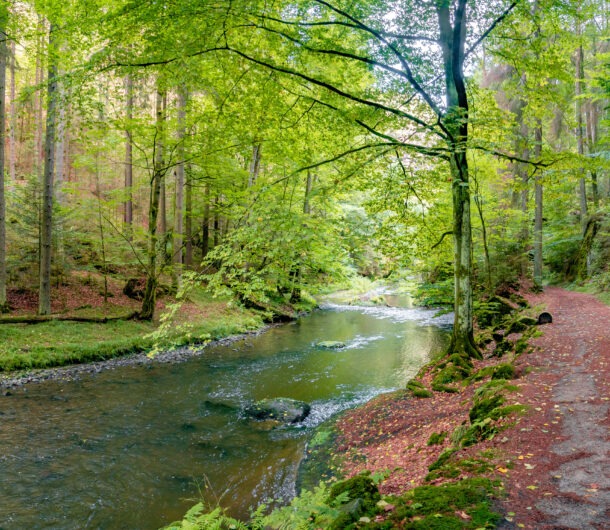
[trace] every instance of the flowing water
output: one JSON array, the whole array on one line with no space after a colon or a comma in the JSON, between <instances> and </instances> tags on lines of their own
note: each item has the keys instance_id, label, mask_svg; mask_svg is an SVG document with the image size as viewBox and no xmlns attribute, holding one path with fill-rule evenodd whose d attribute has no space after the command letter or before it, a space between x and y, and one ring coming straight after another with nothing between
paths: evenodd
<instances>
[{"instance_id":1,"label":"flowing water","mask_svg":"<svg viewBox=\"0 0 610 530\"><path fill-rule=\"evenodd\" d=\"M357 307L337 304L265 333L226 345L206 348L204 354L182 363L121 367L71 381L51 381L33 385L0 399L0 530L46 528L153 529L180 518L202 493L209 503L225 505L233 515L247 516L249 507L269 498L288 498L294 493L295 473L312 429L335 413L364 402L378 394L403 386L433 354L445 345L450 317L433 318L435 312L405 307ZM312 404L312 413L302 424L272 430L243 418L243 408L250 402L267 397L287 397L306 401ZM322 340L345 341L345 347L326 351L315 346ZM389 303L403 302L388 296Z\"/></svg>"}]
</instances>

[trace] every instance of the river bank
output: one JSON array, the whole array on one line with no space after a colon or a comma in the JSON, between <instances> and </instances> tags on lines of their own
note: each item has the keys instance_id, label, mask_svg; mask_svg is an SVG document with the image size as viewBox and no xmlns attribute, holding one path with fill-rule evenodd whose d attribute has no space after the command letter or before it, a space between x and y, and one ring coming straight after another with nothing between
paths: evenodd
<instances>
[{"instance_id":1,"label":"river bank","mask_svg":"<svg viewBox=\"0 0 610 530\"><path fill-rule=\"evenodd\" d=\"M345 413L336 424L336 441L331 464L348 477L366 471L383 475L379 488L382 495L405 496L421 487L432 486L441 489L478 476L496 482L497 486L489 498L499 515L495 523L499 528L554 529L602 529L610 518L610 468L606 456L610 443L608 425L610 366L610 309L589 295L549 288L541 295L527 295L531 306L546 307L553 316L553 323L540 328L541 333L534 333L522 352L509 352L500 357L493 356L493 344L488 345L486 359L475 361L466 382L450 384L454 391L440 392L432 390L437 365L429 365L418 377L419 385L411 385L411 389L378 397L356 410ZM386 514L379 514L362 528L415 528L420 516L416 512L406 516L393 508ZM467 529L473 525L473 513L455 508L453 519ZM510 339L517 343L521 335L517 333Z\"/></svg>"}]
</instances>

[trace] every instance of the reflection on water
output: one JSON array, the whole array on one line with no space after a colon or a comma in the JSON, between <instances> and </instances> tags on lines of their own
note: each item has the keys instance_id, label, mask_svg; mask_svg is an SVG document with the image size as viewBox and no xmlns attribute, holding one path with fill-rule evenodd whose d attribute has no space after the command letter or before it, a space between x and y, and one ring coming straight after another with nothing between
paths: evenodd
<instances>
[{"instance_id":1,"label":"reflection on water","mask_svg":"<svg viewBox=\"0 0 610 530\"><path fill-rule=\"evenodd\" d=\"M447 318L433 319L433 312L407 308L330 306L298 321L232 344L207 349L205 354L180 364L124 367L69 382L56 381L33 385L0 400L0 529L47 528L153 529L179 518L202 493L210 502L229 507L232 514L245 516L249 508L268 498L288 498L293 494L296 470L310 429L339 411L366 401L379 393L403 386L446 340ZM311 402L312 414L302 425L269 431L242 418L243 407L252 400L282 396ZM315 347L322 340L343 341L347 346L335 351Z\"/></svg>"}]
</instances>

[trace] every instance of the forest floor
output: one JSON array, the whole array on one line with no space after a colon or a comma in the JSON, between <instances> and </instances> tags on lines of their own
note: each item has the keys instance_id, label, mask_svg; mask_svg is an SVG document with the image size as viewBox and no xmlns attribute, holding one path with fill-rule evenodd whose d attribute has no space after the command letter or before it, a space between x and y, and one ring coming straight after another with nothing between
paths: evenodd
<instances>
[{"instance_id":1,"label":"forest floor","mask_svg":"<svg viewBox=\"0 0 610 530\"><path fill-rule=\"evenodd\" d=\"M0 317L4 321L0 323L0 373L88 363L113 359L109 366L117 362L116 357L150 351L157 344L167 349L177 346L224 338L232 335L263 329L264 323L260 313L231 305L225 300L214 298L202 289L194 289L175 315L165 335L157 336L152 334L158 329L159 319L170 304L175 303L175 299L167 294L159 296L154 323L131 318L140 308L141 302L128 297L123 292L125 279L109 276L105 290L103 276L96 272L75 271L52 289L52 321L29 323L13 323L6 320L22 317L35 319L38 307L38 297L35 291L10 289L7 294L10 312ZM20 381L26 382L41 375L30 376L11 373L9 377L0 375L0 387ZM50 370L44 377L53 376ZM114 319L106 322L95 320ZM85 321L69 321L74 318Z\"/></svg>"},{"instance_id":2,"label":"forest floor","mask_svg":"<svg viewBox=\"0 0 610 530\"><path fill-rule=\"evenodd\" d=\"M514 358L517 379L511 381L517 388L507 396L506 404L526 405L526 412L500 421L501 430L492 438L458 450L452 458L460 464L461 478L476 474L502 480L504 492L495 502L495 508L504 516L499 527L504 529L519 528L542 530L600 530L607 527L610 520L610 418L610 308L588 294L569 292L559 288L547 288L543 294L526 296L533 307L543 307L553 315L553 323L539 328L543 333L531 340L530 351ZM342 417L338 423L338 461L348 476L367 470L390 473L380 486L381 493L398 495L425 483L439 484L455 481L455 477L430 479L428 467L452 444L450 433L468 424L474 392L483 382L462 386L459 393L434 392L429 398L414 398L407 392L385 395ZM489 357L475 364L475 370L508 360ZM432 434L448 434L440 445L427 445ZM426 387L430 386L430 374L421 378Z\"/></svg>"}]
</instances>

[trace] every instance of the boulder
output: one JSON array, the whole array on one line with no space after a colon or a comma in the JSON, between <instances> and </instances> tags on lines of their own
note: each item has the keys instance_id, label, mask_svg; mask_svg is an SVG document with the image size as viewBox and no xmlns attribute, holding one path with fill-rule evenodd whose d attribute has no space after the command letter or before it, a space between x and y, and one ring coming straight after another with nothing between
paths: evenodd
<instances>
[{"instance_id":1,"label":"boulder","mask_svg":"<svg viewBox=\"0 0 610 530\"><path fill-rule=\"evenodd\" d=\"M539 325L547 324L552 323L552 316L551 314L547 312L543 312L538 316L537 323Z\"/></svg>"},{"instance_id":2,"label":"boulder","mask_svg":"<svg viewBox=\"0 0 610 530\"><path fill-rule=\"evenodd\" d=\"M310 405L304 402L288 398L276 398L272 399L264 399L256 402L244 410L247 417L257 420L274 420L282 423L291 424L303 421L309 414L311 409Z\"/></svg>"},{"instance_id":3,"label":"boulder","mask_svg":"<svg viewBox=\"0 0 610 530\"><path fill-rule=\"evenodd\" d=\"M317 343L317 347L325 349L337 349L345 347L346 345L344 342L340 341L322 341Z\"/></svg>"}]
</instances>

